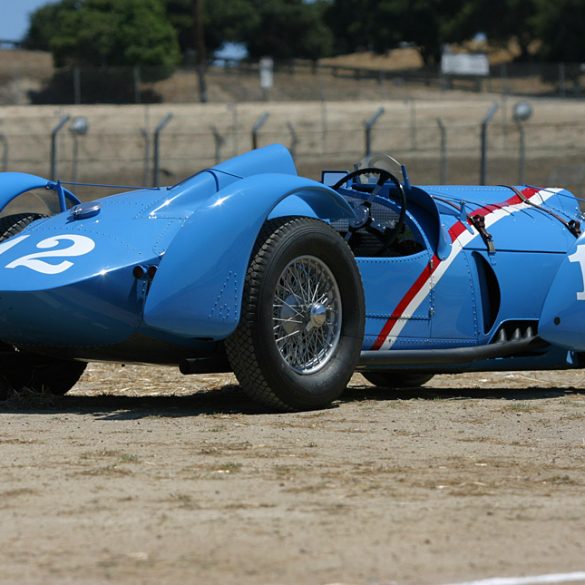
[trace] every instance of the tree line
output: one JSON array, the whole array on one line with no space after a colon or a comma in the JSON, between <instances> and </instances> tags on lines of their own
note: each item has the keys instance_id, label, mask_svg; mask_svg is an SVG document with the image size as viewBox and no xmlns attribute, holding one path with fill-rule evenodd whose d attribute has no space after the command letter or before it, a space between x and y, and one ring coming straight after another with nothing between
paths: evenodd
<instances>
[{"instance_id":1,"label":"tree line","mask_svg":"<svg viewBox=\"0 0 585 585\"><path fill-rule=\"evenodd\" d=\"M57 66L138 66L159 68L161 77L169 73L181 62L194 61L203 54L210 56L226 42L243 43L251 59L270 56L277 60L300 58L315 60L327 56L366 50L382 54L406 44L417 48L425 65L437 65L445 43L462 43L481 33L485 34L491 46L517 47L517 60L585 62L585 0L407 0L60 0L41 7L32 13L25 43L26 48L50 51Z\"/></svg>"}]
</instances>

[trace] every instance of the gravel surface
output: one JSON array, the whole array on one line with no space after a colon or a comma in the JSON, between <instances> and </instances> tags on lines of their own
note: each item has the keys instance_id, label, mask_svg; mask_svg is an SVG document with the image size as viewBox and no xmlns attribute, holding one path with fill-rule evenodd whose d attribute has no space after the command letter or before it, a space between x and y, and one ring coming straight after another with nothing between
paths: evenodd
<instances>
[{"instance_id":1,"label":"gravel surface","mask_svg":"<svg viewBox=\"0 0 585 585\"><path fill-rule=\"evenodd\" d=\"M0 583L84 583L329 584L436 584L497 576L567 572L585 570L585 395L582 391L585 373L538 372L437 376L422 389L395 391L375 389L356 374L344 397L328 410L291 414L274 414L261 410L246 399L231 376L182 377L172 369L92 364L77 387L64 399L20 395L0 404Z\"/></svg>"}]
</instances>

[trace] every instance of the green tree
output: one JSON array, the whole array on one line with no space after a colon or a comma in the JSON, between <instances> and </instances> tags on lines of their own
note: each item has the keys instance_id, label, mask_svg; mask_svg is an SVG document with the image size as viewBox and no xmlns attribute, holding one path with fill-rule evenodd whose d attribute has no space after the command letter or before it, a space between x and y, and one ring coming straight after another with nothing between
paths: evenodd
<instances>
[{"instance_id":1,"label":"green tree","mask_svg":"<svg viewBox=\"0 0 585 585\"><path fill-rule=\"evenodd\" d=\"M324 12L325 22L333 34L333 53L338 54L343 54L372 49L372 37L370 27L373 22L369 12L372 3L368 0L336 0L329 2Z\"/></svg>"},{"instance_id":2,"label":"green tree","mask_svg":"<svg viewBox=\"0 0 585 585\"><path fill-rule=\"evenodd\" d=\"M536 28L541 40L540 54L543 59L549 61L576 62L585 62L585 0L557 0L553 2L539 0L539 10L535 20Z\"/></svg>"},{"instance_id":3,"label":"green tree","mask_svg":"<svg viewBox=\"0 0 585 585\"><path fill-rule=\"evenodd\" d=\"M205 49L210 55L226 42L240 42L246 45L250 55L254 59L264 56L271 56L277 59L303 58L316 59L329 53L332 47L332 34L323 21L323 9L326 3L322 1L307 3L302 0L207 0L205 4ZM193 0L165 0L169 19L177 31L182 52L185 54L195 49L195 37L192 10Z\"/></svg>"},{"instance_id":4,"label":"green tree","mask_svg":"<svg viewBox=\"0 0 585 585\"><path fill-rule=\"evenodd\" d=\"M62 0L56 4L42 7L32 15L27 36L27 46L38 48L48 48L52 53L56 65L125 66L145 66L158 68L160 78L170 74L179 60L179 49L176 32L166 19L165 7L162 0Z\"/></svg>"},{"instance_id":5,"label":"green tree","mask_svg":"<svg viewBox=\"0 0 585 585\"><path fill-rule=\"evenodd\" d=\"M440 57L442 44L447 41L445 34L445 24L461 7L463 0L334 0L328 7L325 17L334 34L336 52L350 52L367 49L379 53L385 53L405 43L412 44L418 49L425 64L429 65L437 63Z\"/></svg>"},{"instance_id":6,"label":"green tree","mask_svg":"<svg viewBox=\"0 0 585 585\"><path fill-rule=\"evenodd\" d=\"M23 42L24 47L30 50L50 51L50 42L61 20L61 16L63 12L75 10L76 0L63 0L56 4L49 4L42 6L33 12L30 16L29 23L29 27Z\"/></svg>"},{"instance_id":7,"label":"green tree","mask_svg":"<svg viewBox=\"0 0 585 585\"><path fill-rule=\"evenodd\" d=\"M530 58L529 48L532 42L538 38L538 32L535 26L542 10L538 0L492 0L488 3L482 0L469 0L461 4L460 9L456 11L449 20L444 23L444 34L453 42L461 42L469 39L479 32L485 33L490 44L507 48L511 40L515 40L520 50L520 60L526 60ZM548 0L541 5L559 6Z\"/></svg>"},{"instance_id":8,"label":"green tree","mask_svg":"<svg viewBox=\"0 0 585 585\"><path fill-rule=\"evenodd\" d=\"M246 44L250 57L257 59L263 56L270 56L276 59L283 59L302 58L315 60L331 53L333 42L332 33L324 22L323 15L325 5L322 1L308 4L300 0L251 0L258 18L256 22L245 30L241 40Z\"/></svg>"},{"instance_id":9,"label":"green tree","mask_svg":"<svg viewBox=\"0 0 585 585\"><path fill-rule=\"evenodd\" d=\"M257 28L259 21L258 13L250 0L207 0L205 4L204 24L205 34L205 45L207 53L211 54L218 49L226 42L241 42L246 35L248 30ZM195 50L196 44L193 16L193 0L164 0L169 21L177 33L182 55Z\"/></svg>"},{"instance_id":10,"label":"green tree","mask_svg":"<svg viewBox=\"0 0 585 585\"><path fill-rule=\"evenodd\" d=\"M435 65L440 59L442 41L441 19L445 12L444 2L437 0L387 0L377 3L377 8L373 15L375 19L371 25L372 47L375 52L382 53L403 43L412 44L417 48L425 65Z\"/></svg>"}]
</instances>

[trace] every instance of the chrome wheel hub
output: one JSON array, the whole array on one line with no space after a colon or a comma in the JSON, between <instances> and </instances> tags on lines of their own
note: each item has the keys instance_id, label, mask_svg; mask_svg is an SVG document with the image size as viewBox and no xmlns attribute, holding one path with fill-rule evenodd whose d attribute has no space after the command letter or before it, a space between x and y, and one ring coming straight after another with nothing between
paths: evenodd
<instances>
[{"instance_id":1,"label":"chrome wheel hub","mask_svg":"<svg viewBox=\"0 0 585 585\"><path fill-rule=\"evenodd\" d=\"M324 304L320 303L313 303L309 308L309 322L308 326L312 328L319 328L324 326L327 320L327 308Z\"/></svg>"},{"instance_id":2,"label":"chrome wheel hub","mask_svg":"<svg viewBox=\"0 0 585 585\"><path fill-rule=\"evenodd\" d=\"M339 343L342 319L342 310L341 297L335 277L324 262L313 256L302 256L290 262L281 273L276 285L273 302L273 329L276 346L282 358L287 365L300 374L312 374L322 369L334 353Z\"/></svg>"}]
</instances>

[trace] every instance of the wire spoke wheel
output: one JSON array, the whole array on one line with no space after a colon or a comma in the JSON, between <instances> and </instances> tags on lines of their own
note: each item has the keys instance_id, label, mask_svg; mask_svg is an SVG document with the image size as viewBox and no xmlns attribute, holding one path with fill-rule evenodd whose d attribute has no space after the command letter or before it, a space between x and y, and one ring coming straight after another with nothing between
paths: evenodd
<instances>
[{"instance_id":1,"label":"wire spoke wheel","mask_svg":"<svg viewBox=\"0 0 585 585\"><path fill-rule=\"evenodd\" d=\"M341 295L335 277L323 261L313 256L303 256L295 259L286 266L278 280L274 295L273 312L273 326L275 343L282 358L292 369L301 374L312 374L323 368L334 353L338 345L341 331L342 315Z\"/></svg>"},{"instance_id":2,"label":"wire spoke wheel","mask_svg":"<svg viewBox=\"0 0 585 585\"><path fill-rule=\"evenodd\" d=\"M236 330L225 342L227 356L243 390L254 399L277 410L304 410L326 407L344 391L359 359L364 328L365 312L361 278L353 254L346 243L333 228L319 220L303 217L288 217L267 221L258 236L245 281L240 324Z\"/></svg>"}]
</instances>

